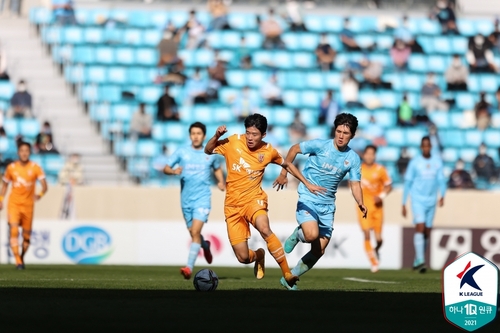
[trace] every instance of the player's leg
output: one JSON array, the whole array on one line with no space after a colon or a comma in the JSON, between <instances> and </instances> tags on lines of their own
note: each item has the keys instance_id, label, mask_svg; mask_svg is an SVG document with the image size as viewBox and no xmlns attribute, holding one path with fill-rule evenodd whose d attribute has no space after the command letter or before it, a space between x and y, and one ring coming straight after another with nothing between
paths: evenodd
<instances>
[{"instance_id":1,"label":"player's leg","mask_svg":"<svg viewBox=\"0 0 500 333\"><path fill-rule=\"evenodd\" d=\"M298 262L296 266L292 270L292 274L299 276L303 275L312 268L323 255L326 248L329 243L330 238L325 236L320 236L314 240L311 244L311 250L304 255Z\"/></svg>"},{"instance_id":2,"label":"player's leg","mask_svg":"<svg viewBox=\"0 0 500 333\"><path fill-rule=\"evenodd\" d=\"M357 208L358 219L361 225L364 237L364 246L365 252L370 262L372 272L378 271L378 260L375 252L372 246L370 234L373 229L375 220L374 213L375 208L373 206L369 206L367 210L371 213L365 218L363 218L362 213Z\"/></svg>"},{"instance_id":3,"label":"player's leg","mask_svg":"<svg viewBox=\"0 0 500 333\"><path fill-rule=\"evenodd\" d=\"M192 240L188 254L187 265L179 270L182 276L183 275L185 279L190 279L194 266L197 257L201 246L199 243L196 243ZM183 216L188 230L192 238L193 217L193 208L182 208Z\"/></svg>"},{"instance_id":4,"label":"player's leg","mask_svg":"<svg viewBox=\"0 0 500 333\"><path fill-rule=\"evenodd\" d=\"M436 209L436 205L427 208L426 213L425 221L424 234L424 255L426 251L427 251L431 232Z\"/></svg>"},{"instance_id":5,"label":"player's leg","mask_svg":"<svg viewBox=\"0 0 500 333\"><path fill-rule=\"evenodd\" d=\"M296 218L299 225L287 239L284 248L286 253L291 253L295 247L299 242L306 243L310 243L318 237L319 233L319 229L318 224L319 218L314 207L314 204L310 203L305 203L298 200L296 211Z\"/></svg>"},{"instance_id":6,"label":"player's leg","mask_svg":"<svg viewBox=\"0 0 500 333\"><path fill-rule=\"evenodd\" d=\"M413 222L415 226L414 241L415 257L413 267L413 269L418 271L425 272L425 255L424 251L425 243L424 233L425 229L425 216L426 218L425 207L420 203L416 202L412 202Z\"/></svg>"},{"instance_id":7,"label":"player's leg","mask_svg":"<svg viewBox=\"0 0 500 333\"><path fill-rule=\"evenodd\" d=\"M21 256L22 263L24 266L24 257L29 248L32 229L33 215L33 209L28 209L30 210L23 211L21 212L20 217L20 223L22 230L22 236L23 240Z\"/></svg>"},{"instance_id":8,"label":"player's leg","mask_svg":"<svg viewBox=\"0 0 500 333\"><path fill-rule=\"evenodd\" d=\"M19 231L21 219L20 216L20 212L17 207L9 206L8 209L8 219L10 238L10 245L12 253L15 259L16 264L16 268L23 269L24 267L19 251Z\"/></svg>"},{"instance_id":9,"label":"player's leg","mask_svg":"<svg viewBox=\"0 0 500 333\"><path fill-rule=\"evenodd\" d=\"M205 240L201 232L203 225L207 223L210 210L208 205L205 207L198 208L193 211L193 228L194 233L191 234L194 243L199 243L204 252L204 256L208 264L212 263L213 258L210 249L210 242ZM195 228L195 225L200 227Z\"/></svg>"}]
</instances>

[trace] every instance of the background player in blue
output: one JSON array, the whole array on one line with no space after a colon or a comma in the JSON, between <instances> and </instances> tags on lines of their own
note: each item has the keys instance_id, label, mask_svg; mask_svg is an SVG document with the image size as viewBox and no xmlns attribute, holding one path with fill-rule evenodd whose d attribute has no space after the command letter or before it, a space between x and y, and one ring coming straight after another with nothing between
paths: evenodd
<instances>
[{"instance_id":1,"label":"background player in blue","mask_svg":"<svg viewBox=\"0 0 500 333\"><path fill-rule=\"evenodd\" d=\"M298 188L299 199L297 204L296 217L299 225L285 242L284 249L286 253L290 253L299 241L305 243L311 243L311 250L303 256L292 270L292 274L298 276L302 275L312 268L324 253L332 234L335 209L335 196L338 185L348 173L352 193L365 219L367 215L367 209L364 204L360 182L361 176L361 164L359 155L347 146L349 142L354 136L358 125L357 118L347 113L340 113L334 121L334 139L305 141L291 147L286 158L287 163L293 163L297 154L309 154L303 170L304 177L311 183L328 189L325 193L312 194L306 187L300 184ZM273 185L278 190L283 188L287 183L286 173L282 172ZM282 279L281 283L286 289L296 290L297 286L289 287Z\"/></svg>"},{"instance_id":2,"label":"background player in blue","mask_svg":"<svg viewBox=\"0 0 500 333\"><path fill-rule=\"evenodd\" d=\"M411 204L413 216L413 222L415 225L414 244L415 250L415 258L413 268L424 274L426 270L425 261L425 254L432 226L437 202L441 208L444 204L444 198L446 190L446 181L443 172L442 160L439 156L431 155L431 151L432 147L430 138L426 136L421 139L421 150L422 154L415 157L411 160L406 171L404 179L404 187L402 207L402 214L405 218L407 214L406 205L408 194L411 198ZM437 200L438 190L441 198Z\"/></svg>"},{"instance_id":3,"label":"background player in blue","mask_svg":"<svg viewBox=\"0 0 500 333\"><path fill-rule=\"evenodd\" d=\"M180 175L181 189L181 206L186 224L192 238L192 242L190 248L187 266L180 270L185 279L190 279L196 259L201 248L203 248L205 258L209 264L212 262L212 255L210 249L210 242L205 240L201 234L202 226L207 222L209 213L211 208L211 199L212 169L217 180L217 186L222 192L225 188L224 178L220 163L220 157L215 155L207 156L204 152L203 144L206 133L206 126L199 122L194 122L189 129L191 144L177 149L170 157L167 164L164 169L164 173L168 175ZM176 164L177 168L173 169Z\"/></svg>"}]
</instances>

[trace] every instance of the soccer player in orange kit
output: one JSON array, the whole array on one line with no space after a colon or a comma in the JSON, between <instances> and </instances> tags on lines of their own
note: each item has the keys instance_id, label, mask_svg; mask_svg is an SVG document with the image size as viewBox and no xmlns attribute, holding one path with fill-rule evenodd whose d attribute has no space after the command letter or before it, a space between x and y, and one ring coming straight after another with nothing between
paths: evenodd
<instances>
[{"instance_id":1,"label":"soccer player in orange kit","mask_svg":"<svg viewBox=\"0 0 500 333\"><path fill-rule=\"evenodd\" d=\"M271 230L267 213L267 195L261 187L264 171L267 165L271 163L278 164L304 183L311 193L315 194L326 190L307 181L296 167L289 163L269 144L263 141L267 130L267 119L259 114L253 114L245 119L246 133L233 135L223 140L219 140L227 131L226 126L219 126L215 134L208 142L205 147L205 153L210 154L216 153L225 156L227 169L225 208L224 210L229 240L238 261L244 264L255 262L254 273L257 279L263 279L265 268L264 264L265 252L262 248L255 251L248 248L248 241L250 234L250 223L256 228L266 242L269 251L279 265L286 281L290 287L294 287L299 278L291 273L281 242Z\"/></svg>"},{"instance_id":2,"label":"soccer player in orange kit","mask_svg":"<svg viewBox=\"0 0 500 333\"><path fill-rule=\"evenodd\" d=\"M10 232L10 246L16 262L16 268L20 270L24 269L24 257L29 247L32 228L34 205L48 190L44 172L40 166L30 160L31 146L28 142L22 142L18 144L18 160L8 165L5 172L3 179L2 187L0 191L0 211L4 206L3 200L6 194L9 183L12 183L12 189L9 196L7 209L8 221ZM22 235L23 241L21 255L19 252L19 245L18 241L19 235L19 228L22 228ZM35 192L37 179L41 183L42 189L37 195Z\"/></svg>"}]
</instances>

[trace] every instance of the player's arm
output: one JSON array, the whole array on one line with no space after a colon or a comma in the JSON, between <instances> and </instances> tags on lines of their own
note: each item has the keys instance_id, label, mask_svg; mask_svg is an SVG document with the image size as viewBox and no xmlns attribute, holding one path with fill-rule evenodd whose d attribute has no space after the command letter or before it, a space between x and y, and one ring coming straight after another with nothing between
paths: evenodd
<instances>
[{"instance_id":1,"label":"player's arm","mask_svg":"<svg viewBox=\"0 0 500 333\"><path fill-rule=\"evenodd\" d=\"M410 162L407 168L404 178L404 185L402 201L402 216L405 217L407 216L406 203L413 183L414 171L413 161L410 161Z\"/></svg>"},{"instance_id":2,"label":"player's arm","mask_svg":"<svg viewBox=\"0 0 500 333\"><path fill-rule=\"evenodd\" d=\"M365 205L364 206L363 195L360 181L349 181L351 192L354 198L358 205L358 207L363 214L363 218L366 218L368 211Z\"/></svg>"},{"instance_id":3,"label":"player's arm","mask_svg":"<svg viewBox=\"0 0 500 333\"><path fill-rule=\"evenodd\" d=\"M210 155L213 154L215 149L220 145L226 142L226 140L220 140L218 139L226 133L227 133L227 129L225 125L223 125L218 127L215 134L207 143L204 150L206 154Z\"/></svg>"},{"instance_id":4,"label":"player's arm","mask_svg":"<svg viewBox=\"0 0 500 333\"><path fill-rule=\"evenodd\" d=\"M223 191L225 190L225 184L223 172L221 167L218 168L214 170L214 175L217 181L217 185L220 190Z\"/></svg>"},{"instance_id":5,"label":"player's arm","mask_svg":"<svg viewBox=\"0 0 500 333\"><path fill-rule=\"evenodd\" d=\"M277 191L284 188L287 184L288 183L287 174L288 169L287 171L284 167L280 174L273 183L273 188L276 187ZM289 150L286 156L285 161L286 163L294 165L293 164L293 163L297 155L297 154L302 153L301 149L299 144L294 144Z\"/></svg>"},{"instance_id":6,"label":"player's arm","mask_svg":"<svg viewBox=\"0 0 500 333\"><path fill-rule=\"evenodd\" d=\"M314 194L325 193L327 192L327 189L323 187L316 185L312 184L306 180L304 176L302 174L293 164L294 163L290 163L285 160L281 165L283 168L285 170L291 174L305 185L310 192ZM272 187L278 186L278 190L283 188L283 185L278 185L275 180L275 182Z\"/></svg>"},{"instance_id":7,"label":"player's arm","mask_svg":"<svg viewBox=\"0 0 500 333\"><path fill-rule=\"evenodd\" d=\"M0 192L0 210L4 209L3 208L3 203L5 195L6 195L9 183L8 181L2 180L2 186Z\"/></svg>"},{"instance_id":8,"label":"player's arm","mask_svg":"<svg viewBox=\"0 0 500 333\"><path fill-rule=\"evenodd\" d=\"M43 179L39 179L39 181L42 187L41 192L35 195L35 200L38 200L45 195L45 194L48 190L48 186L45 178L41 178Z\"/></svg>"},{"instance_id":9,"label":"player's arm","mask_svg":"<svg viewBox=\"0 0 500 333\"><path fill-rule=\"evenodd\" d=\"M447 184L446 179L444 175L443 166L441 165L438 171L438 178L440 195L439 202L438 200L439 207L442 207L444 204L444 199L446 192L447 188Z\"/></svg>"},{"instance_id":10,"label":"player's arm","mask_svg":"<svg viewBox=\"0 0 500 333\"><path fill-rule=\"evenodd\" d=\"M170 166L167 163L164 168L163 170L164 174L169 175L180 175L182 172L182 167L180 167L180 166L174 169Z\"/></svg>"},{"instance_id":11,"label":"player's arm","mask_svg":"<svg viewBox=\"0 0 500 333\"><path fill-rule=\"evenodd\" d=\"M383 199L392 191L392 184L388 183L390 184L385 184L382 191L379 195L375 197L375 204L378 205L382 204Z\"/></svg>"}]
</instances>

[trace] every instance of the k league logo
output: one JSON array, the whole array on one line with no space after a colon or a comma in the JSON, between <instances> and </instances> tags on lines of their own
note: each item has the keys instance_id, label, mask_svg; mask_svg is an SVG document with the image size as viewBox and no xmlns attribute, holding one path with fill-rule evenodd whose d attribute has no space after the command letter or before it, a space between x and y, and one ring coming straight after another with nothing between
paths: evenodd
<instances>
[{"instance_id":1,"label":"k league logo","mask_svg":"<svg viewBox=\"0 0 500 333\"><path fill-rule=\"evenodd\" d=\"M483 257L473 252L469 252L457 258L443 270L443 304L445 317L450 323L468 331L473 331L489 323L495 318L497 311L498 287L498 269L496 265Z\"/></svg>"}]
</instances>

